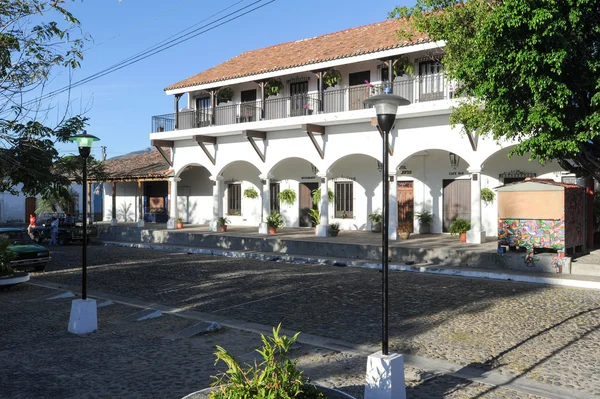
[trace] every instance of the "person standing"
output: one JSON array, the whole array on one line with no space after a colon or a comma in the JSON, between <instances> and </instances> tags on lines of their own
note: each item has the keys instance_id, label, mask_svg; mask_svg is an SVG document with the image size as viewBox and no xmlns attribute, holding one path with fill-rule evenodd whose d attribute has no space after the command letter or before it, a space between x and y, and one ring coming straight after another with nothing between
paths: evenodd
<instances>
[{"instance_id":1,"label":"person standing","mask_svg":"<svg viewBox=\"0 0 600 399\"><path fill-rule=\"evenodd\" d=\"M49 245L58 245L57 240L58 233L59 219L55 217L52 218L51 227L51 239Z\"/></svg>"},{"instance_id":2,"label":"person standing","mask_svg":"<svg viewBox=\"0 0 600 399\"><path fill-rule=\"evenodd\" d=\"M36 222L37 222L35 214L30 214L29 221L29 225L27 229L28 234L31 234L31 229L36 227Z\"/></svg>"}]
</instances>

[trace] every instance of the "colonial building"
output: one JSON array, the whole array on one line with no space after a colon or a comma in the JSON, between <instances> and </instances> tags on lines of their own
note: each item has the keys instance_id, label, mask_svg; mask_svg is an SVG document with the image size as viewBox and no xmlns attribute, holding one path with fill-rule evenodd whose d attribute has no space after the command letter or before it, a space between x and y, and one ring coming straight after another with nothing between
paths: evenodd
<instances>
[{"instance_id":1,"label":"colonial building","mask_svg":"<svg viewBox=\"0 0 600 399\"><path fill-rule=\"evenodd\" d=\"M432 233L446 232L453 220L459 217L472 221L469 242L481 242L487 236L497 236L497 201L481 201L481 190L531 177L548 178L560 181L564 173L555 162L542 165L525 157L507 158L514 143L498 143L493 140L463 133L460 127L452 128L449 123L456 82L447 81L442 69L443 44L418 34L410 40L400 40L395 34L399 21L387 21L247 52L165 88L166 94L174 97L174 113L152 117L151 141L154 146L171 149L171 198L177 198L178 206L170 209L170 219L181 217L187 223L208 224L215 230L217 217L227 216L233 225L258 226L271 211L280 211L289 227L310 226L311 193L321 188L319 234L326 235L326 226L336 221L342 229L370 229L369 215L382 207L381 182L382 137L374 121L375 111L362 105L365 99L387 87L412 102L398 110L396 123L390 135L391 237L395 238L398 221L409 220L418 228L414 213L426 210L434 214ZM297 194L293 205L279 203L278 194L288 188ZM243 194L250 188L260 194L257 199ZM334 200L329 202L327 190L334 192Z\"/></svg>"}]
</instances>

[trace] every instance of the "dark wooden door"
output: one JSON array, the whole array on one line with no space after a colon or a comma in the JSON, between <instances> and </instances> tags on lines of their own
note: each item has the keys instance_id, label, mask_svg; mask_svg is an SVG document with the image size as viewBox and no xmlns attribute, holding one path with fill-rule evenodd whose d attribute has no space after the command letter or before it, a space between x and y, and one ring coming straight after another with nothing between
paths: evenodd
<instances>
[{"instance_id":1,"label":"dark wooden door","mask_svg":"<svg viewBox=\"0 0 600 399\"><path fill-rule=\"evenodd\" d=\"M398 222L410 221L411 222L413 221L414 211L414 190L412 181L399 181L397 189L398 213ZM413 229L411 224L411 233Z\"/></svg>"},{"instance_id":2,"label":"dark wooden door","mask_svg":"<svg viewBox=\"0 0 600 399\"><path fill-rule=\"evenodd\" d=\"M301 82L290 83L290 115L295 116L304 115L305 111L305 105L309 104L308 95L308 81L301 81Z\"/></svg>"},{"instance_id":3,"label":"dark wooden door","mask_svg":"<svg viewBox=\"0 0 600 399\"><path fill-rule=\"evenodd\" d=\"M450 224L456 219L459 218L469 221L471 220L471 180L443 180L443 231L448 233Z\"/></svg>"},{"instance_id":4,"label":"dark wooden door","mask_svg":"<svg viewBox=\"0 0 600 399\"><path fill-rule=\"evenodd\" d=\"M25 200L25 219L24 219L27 224L29 223L29 216L36 213L36 198L34 197L27 197Z\"/></svg>"},{"instance_id":5,"label":"dark wooden door","mask_svg":"<svg viewBox=\"0 0 600 399\"><path fill-rule=\"evenodd\" d=\"M300 183L300 191L299 198L300 214L299 223L300 227L312 227L312 221L310 217L310 210L314 208L316 209L318 205L314 205L312 201L312 192L320 187L317 183Z\"/></svg>"},{"instance_id":6,"label":"dark wooden door","mask_svg":"<svg viewBox=\"0 0 600 399\"><path fill-rule=\"evenodd\" d=\"M241 94L240 117L242 122L251 122L257 120L257 101L256 103L257 96L257 92L256 88L251 90L242 91Z\"/></svg>"}]
</instances>

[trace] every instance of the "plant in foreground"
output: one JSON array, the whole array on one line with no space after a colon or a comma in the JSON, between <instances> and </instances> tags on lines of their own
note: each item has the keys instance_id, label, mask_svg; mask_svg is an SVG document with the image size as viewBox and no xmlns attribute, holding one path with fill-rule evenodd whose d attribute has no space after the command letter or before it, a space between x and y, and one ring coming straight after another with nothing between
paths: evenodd
<instances>
[{"instance_id":1,"label":"plant in foreground","mask_svg":"<svg viewBox=\"0 0 600 399\"><path fill-rule=\"evenodd\" d=\"M326 399L326 396L310 383L308 378L303 377L303 373L296 368L297 360L291 360L286 357L299 333L290 338L284 335L280 335L281 323L273 331L273 336L260 335L264 347L255 350L262 356L263 361L258 364L255 360L254 365L246 364L246 368L242 367L224 348L217 346L215 366L221 360L227 365L228 369L219 376L213 377L215 380L212 385L220 387L209 395L210 399Z\"/></svg>"}]
</instances>

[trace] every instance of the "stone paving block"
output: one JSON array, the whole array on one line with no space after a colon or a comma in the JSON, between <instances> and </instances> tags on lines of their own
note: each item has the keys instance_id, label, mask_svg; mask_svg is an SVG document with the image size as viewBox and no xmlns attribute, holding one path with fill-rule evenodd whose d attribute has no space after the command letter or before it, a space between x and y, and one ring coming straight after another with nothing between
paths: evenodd
<instances>
[{"instance_id":1,"label":"stone paving block","mask_svg":"<svg viewBox=\"0 0 600 399\"><path fill-rule=\"evenodd\" d=\"M219 331L221 328L220 324L213 322L200 322L174 334L168 335L162 339L169 340L173 340L189 338L194 336L207 334L213 332Z\"/></svg>"}]
</instances>

